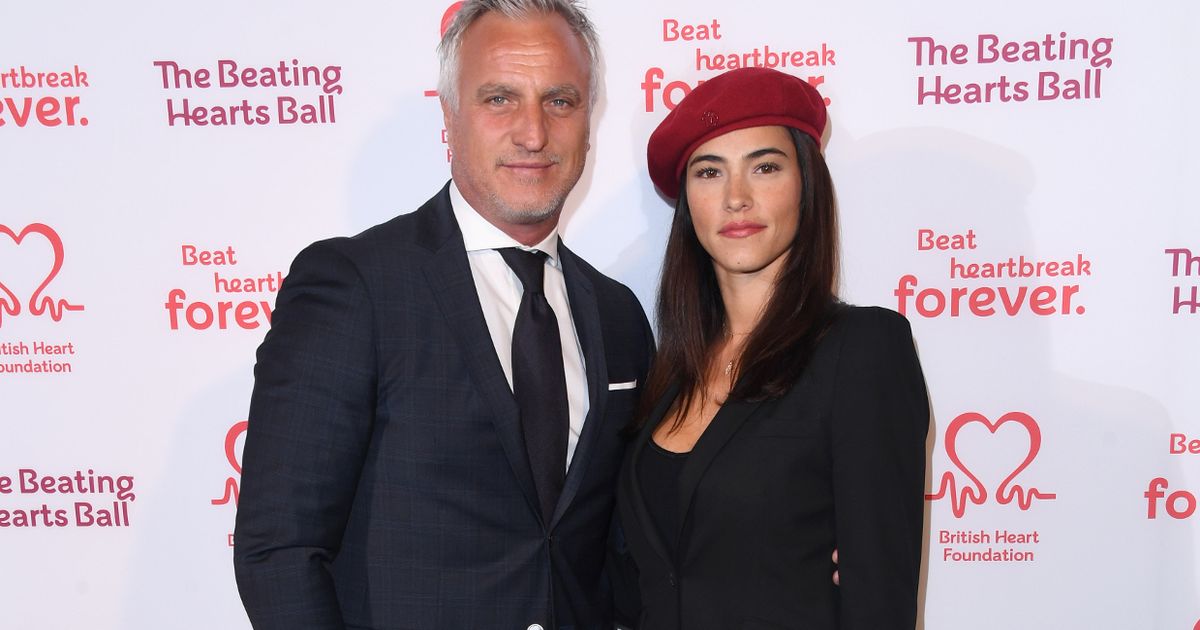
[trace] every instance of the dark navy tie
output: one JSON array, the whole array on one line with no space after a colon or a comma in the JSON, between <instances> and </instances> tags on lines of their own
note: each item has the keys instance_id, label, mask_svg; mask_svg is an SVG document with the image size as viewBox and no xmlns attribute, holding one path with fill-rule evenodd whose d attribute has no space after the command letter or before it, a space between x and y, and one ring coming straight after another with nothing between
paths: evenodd
<instances>
[{"instance_id":1,"label":"dark navy tie","mask_svg":"<svg viewBox=\"0 0 1200 630\"><path fill-rule=\"evenodd\" d=\"M514 325L512 345L513 390L520 412L521 424L544 521L548 526L562 490L565 476L569 412L561 343L557 319L544 294L545 253L514 248L497 249L523 284L523 294Z\"/></svg>"}]
</instances>

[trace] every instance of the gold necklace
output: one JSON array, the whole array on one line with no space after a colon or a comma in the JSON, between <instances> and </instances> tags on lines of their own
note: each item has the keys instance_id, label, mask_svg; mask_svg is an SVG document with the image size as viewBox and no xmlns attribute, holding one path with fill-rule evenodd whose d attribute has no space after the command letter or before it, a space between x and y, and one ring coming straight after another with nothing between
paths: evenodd
<instances>
[{"instance_id":1,"label":"gold necklace","mask_svg":"<svg viewBox=\"0 0 1200 630\"><path fill-rule=\"evenodd\" d=\"M736 337L743 336L747 336L751 334L750 332L736 333L730 332L726 329L725 334L727 341L731 341ZM730 359L724 367L723 372L725 376L731 376L732 374L735 359Z\"/></svg>"}]
</instances>

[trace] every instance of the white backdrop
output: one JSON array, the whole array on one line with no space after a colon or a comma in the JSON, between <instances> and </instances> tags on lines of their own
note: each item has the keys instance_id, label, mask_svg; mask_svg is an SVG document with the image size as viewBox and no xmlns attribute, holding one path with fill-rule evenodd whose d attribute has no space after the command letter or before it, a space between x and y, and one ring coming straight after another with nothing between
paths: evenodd
<instances>
[{"instance_id":1,"label":"white backdrop","mask_svg":"<svg viewBox=\"0 0 1200 630\"><path fill-rule=\"evenodd\" d=\"M596 109L589 165L565 216L564 239L597 267L631 286L650 309L670 212L645 175L645 139L674 103L721 64L776 64L815 83L830 102L828 156L841 208L845 299L904 311L913 324L934 408L923 623L928 630L1081 628L1189 630L1200 626L1196 493L1200 493L1200 334L1200 208L1195 40L1200 39L1200 11L1188 0L1135 4L1107 0L1052 3L748 3L609 0L591 7L605 50L604 92ZM0 57L0 592L0 626L7 628L248 628L232 577L230 541L254 350L264 334L278 282L298 249L317 238L353 233L419 205L448 177L433 53L449 3L214 2L202 3L22 3L4 7Z\"/></svg>"}]
</instances>

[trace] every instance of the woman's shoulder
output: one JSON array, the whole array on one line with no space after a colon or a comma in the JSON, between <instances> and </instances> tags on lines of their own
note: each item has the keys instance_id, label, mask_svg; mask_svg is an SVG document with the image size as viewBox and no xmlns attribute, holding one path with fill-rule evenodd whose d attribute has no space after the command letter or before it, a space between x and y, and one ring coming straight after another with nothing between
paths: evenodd
<instances>
[{"instance_id":1,"label":"woman's shoulder","mask_svg":"<svg viewBox=\"0 0 1200 630\"><path fill-rule=\"evenodd\" d=\"M907 319L901 314L886 308L875 306L858 306L841 303L835 309L830 329L830 333L836 331L842 335L893 335L900 334L911 336L911 327Z\"/></svg>"},{"instance_id":2,"label":"woman's shoulder","mask_svg":"<svg viewBox=\"0 0 1200 630\"><path fill-rule=\"evenodd\" d=\"M834 346L834 354L845 357L846 355L878 357L885 354L892 354L898 351L904 354L910 353L913 346L912 330L907 318L893 310L874 306L858 306L839 304L822 344Z\"/></svg>"}]
</instances>

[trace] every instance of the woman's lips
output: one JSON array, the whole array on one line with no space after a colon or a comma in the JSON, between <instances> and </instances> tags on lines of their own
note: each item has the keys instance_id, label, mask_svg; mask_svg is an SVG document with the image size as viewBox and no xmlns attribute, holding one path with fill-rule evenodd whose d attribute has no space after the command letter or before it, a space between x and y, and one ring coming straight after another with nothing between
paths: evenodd
<instances>
[{"instance_id":1,"label":"woman's lips","mask_svg":"<svg viewBox=\"0 0 1200 630\"><path fill-rule=\"evenodd\" d=\"M727 224L720 229L719 234L726 237L733 238L744 238L752 235L764 230L766 226L758 223L746 221L740 221Z\"/></svg>"}]
</instances>

